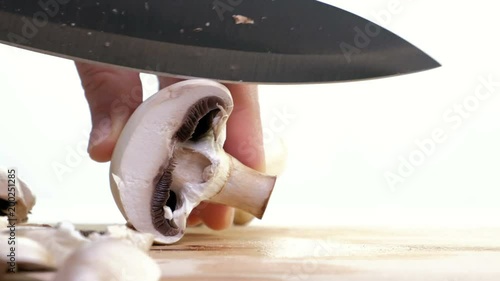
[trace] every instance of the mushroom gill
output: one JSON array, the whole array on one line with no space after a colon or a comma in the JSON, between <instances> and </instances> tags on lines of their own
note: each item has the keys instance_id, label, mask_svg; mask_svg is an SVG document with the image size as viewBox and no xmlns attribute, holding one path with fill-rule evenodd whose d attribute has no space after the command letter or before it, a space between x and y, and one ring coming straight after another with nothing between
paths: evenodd
<instances>
[{"instance_id":1,"label":"mushroom gill","mask_svg":"<svg viewBox=\"0 0 500 281\"><path fill-rule=\"evenodd\" d=\"M153 182L155 182L154 191L151 201L151 213L153 224L156 230L167 236L174 236L178 234L182 231L175 222L173 215L177 209L180 199L172 189L173 179L173 172L176 166L176 160L175 155L177 150L179 150L178 144L188 141L196 142L212 130L215 116L220 112L220 106L225 107L224 101L217 97L209 96L201 99L190 107L185 115L181 127L175 132L174 151L174 155L160 171ZM166 217L166 212L170 213Z\"/></svg>"},{"instance_id":2,"label":"mushroom gill","mask_svg":"<svg viewBox=\"0 0 500 281\"><path fill-rule=\"evenodd\" d=\"M213 121L216 114L220 111L219 106L225 106L224 101L218 97L210 96L199 100L199 101L191 106L188 110L185 116L183 121L183 125L179 128L175 135L176 139L180 142L184 142L188 140L196 141L208 132L213 126Z\"/></svg>"}]
</instances>

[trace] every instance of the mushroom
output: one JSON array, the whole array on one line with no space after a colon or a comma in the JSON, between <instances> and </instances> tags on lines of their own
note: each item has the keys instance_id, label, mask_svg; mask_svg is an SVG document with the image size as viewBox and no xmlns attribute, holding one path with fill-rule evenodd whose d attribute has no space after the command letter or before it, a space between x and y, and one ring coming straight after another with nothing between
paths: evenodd
<instances>
[{"instance_id":1,"label":"mushroom","mask_svg":"<svg viewBox=\"0 0 500 281\"><path fill-rule=\"evenodd\" d=\"M131 229L125 225L112 225L107 227L107 232L103 235L97 233L93 233L89 235L89 239L93 241L97 241L101 239L107 239L111 238L118 239L122 241L126 242L135 247L145 252L148 252L153 244L154 240L154 235L147 233L141 233Z\"/></svg>"},{"instance_id":2,"label":"mushroom","mask_svg":"<svg viewBox=\"0 0 500 281\"><path fill-rule=\"evenodd\" d=\"M19 225L13 230L6 228L0 231L0 241L6 241L0 247L1 251L0 262L9 266L7 269L0 268L2 271L10 270L54 270L61 267L72 254L82 247L102 241L119 240L126 244L143 252L148 252L153 244L153 235L148 233L141 233L133 230L123 225L112 225L107 227L107 231L103 233L93 232L88 237L84 237L71 223L66 222L62 222L53 227L44 225ZM11 257L7 254L11 252L15 258L15 268L11 269L9 262ZM7 242L14 240L9 246ZM134 250L129 254L135 254ZM15 238L8 239L10 236Z\"/></svg>"},{"instance_id":3,"label":"mushroom","mask_svg":"<svg viewBox=\"0 0 500 281\"><path fill-rule=\"evenodd\" d=\"M0 216L6 216L17 224L28 221L28 215L36 202L36 199L26 183L17 176L16 171L17 170L0 168Z\"/></svg>"},{"instance_id":4,"label":"mushroom","mask_svg":"<svg viewBox=\"0 0 500 281\"><path fill-rule=\"evenodd\" d=\"M7 227L9 223L7 217L5 216L0 216L0 230L2 230Z\"/></svg>"},{"instance_id":5,"label":"mushroom","mask_svg":"<svg viewBox=\"0 0 500 281\"><path fill-rule=\"evenodd\" d=\"M112 238L103 239L84 245L73 252L57 272L54 281L79 281L83 280L102 281L127 281L131 280L154 281L160 280L161 275L161 271L157 263L143 251L130 244L118 239Z\"/></svg>"},{"instance_id":6,"label":"mushroom","mask_svg":"<svg viewBox=\"0 0 500 281\"><path fill-rule=\"evenodd\" d=\"M16 236L30 239L42 245L54 258L56 266L60 266L75 249L90 242L90 240L80 234L71 223L63 222L58 224L54 227L46 226L26 226L22 225L16 227Z\"/></svg>"},{"instance_id":7,"label":"mushroom","mask_svg":"<svg viewBox=\"0 0 500 281\"><path fill-rule=\"evenodd\" d=\"M210 80L196 79L179 82L160 91L143 102L132 115L123 130L118 140L112 156L110 168L110 183L113 196L118 208L129 224L139 231L153 234L157 243L169 244L177 242L184 234L188 215L200 202L205 201L228 205L245 211L260 219L262 218L277 177L258 172L244 165L224 151L223 147L226 137L226 123L233 109L233 102L229 90L221 84Z\"/></svg>"},{"instance_id":8,"label":"mushroom","mask_svg":"<svg viewBox=\"0 0 500 281\"><path fill-rule=\"evenodd\" d=\"M53 270L57 266L53 255L41 244L27 237L18 237L4 234L0 234L0 252L2 253L0 257L0 263L7 265L7 269L3 269L4 271L11 272L15 272L23 270L28 271L32 271ZM13 237L13 239L8 239Z\"/></svg>"}]
</instances>

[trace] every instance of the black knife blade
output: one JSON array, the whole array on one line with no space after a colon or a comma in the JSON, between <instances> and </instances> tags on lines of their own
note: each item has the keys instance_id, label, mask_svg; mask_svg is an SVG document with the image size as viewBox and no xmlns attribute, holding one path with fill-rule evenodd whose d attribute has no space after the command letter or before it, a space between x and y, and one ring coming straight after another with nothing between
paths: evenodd
<instances>
[{"instance_id":1,"label":"black knife blade","mask_svg":"<svg viewBox=\"0 0 500 281\"><path fill-rule=\"evenodd\" d=\"M405 74L434 68L440 66L435 60L405 40L378 25L344 10L313 0L161 0L135 1L113 0L0 0L0 42L11 45L49 54L82 61L90 61L135 69L144 72L183 77L194 77L207 78L221 81L267 83L314 83L357 80Z\"/></svg>"}]
</instances>

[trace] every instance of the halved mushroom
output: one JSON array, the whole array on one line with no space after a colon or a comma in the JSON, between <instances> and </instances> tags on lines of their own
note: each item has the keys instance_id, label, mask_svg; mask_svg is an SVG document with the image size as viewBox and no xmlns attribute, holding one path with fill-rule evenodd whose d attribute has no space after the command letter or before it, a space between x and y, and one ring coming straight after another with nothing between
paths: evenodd
<instances>
[{"instance_id":1,"label":"halved mushroom","mask_svg":"<svg viewBox=\"0 0 500 281\"><path fill-rule=\"evenodd\" d=\"M106 238L85 245L77 249L73 252L59 269L56 274L54 281L78 281L82 280L103 281L108 281L112 280L121 281L135 280L150 281L158 281L161 276L161 271L158 264L145 252L122 240L111 238Z\"/></svg>"},{"instance_id":2,"label":"halved mushroom","mask_svg":"<svg viewBox=\"0 0 500 281\"><path fill-rule=\"evenodd\" d=\"M184 235L188 214L202 201L209 201L239 208L258 218L262 218L277 177L263 174L247 167L224 151L223 147L226 137L226 122L233 110L233 102L229 90L221 84L209 80L197 79L180 82L160 91L141 104L132 115L121 133L113 153L110 169L110 183L115 202L126 220L137 230L154 234L156 242L169 244L178 241Z\"/></svg>"},{"instance_id":3,"label":"halved mushroom","mask_svg":"<svg viewBox=\"0 0 500 281\"><path fill-rule=\"evenodd\" d=\"M36 199L26 183L18 177L14 170L8 170L0 167L0 216L7 216L9 220L13 220L17 224L28 221L28 215L36 202Z\"/></svg>"}]
</instances>

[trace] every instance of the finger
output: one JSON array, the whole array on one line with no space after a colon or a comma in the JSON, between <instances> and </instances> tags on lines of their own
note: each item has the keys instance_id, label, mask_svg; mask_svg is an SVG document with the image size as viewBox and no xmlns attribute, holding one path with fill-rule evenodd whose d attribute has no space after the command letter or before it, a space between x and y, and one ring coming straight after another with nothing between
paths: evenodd
<instances>
[{"instance_id":1,"label":"finger","mask_svg":"<svg viewBox=\"0 0 500 281\"><path fill-rule=\"evenodd\" d=\"M188 226L197 226L203 223L208 227L214 230L221 230L229 228L232 224L234 219L234 208L223 205L206 202L201 202L190 214L187 221Z\"/></svg>"},{"instance_id":2,"label":"finger","mask_svg":"<svg viewBox=\"0 0 500 281\"><path fill-rule=\"evenodd\" d=\"M160 76L157 78L159 79L159 83L160 89L166 88L167 87L173 84L185 80L183 79L176 78L172 77Z\"/></svg>"},{"instance_id":3,"label":"finger","mask_svg":"<svg viewBox=\"0 0 500 281\"><path fill-rule=\"evenodd\" d=\"M224 146L224 150L247 166L263 172L265 171L265 155L263 141L263 135L260 112L258 89L256 85L229 84L225 86L231 91L234 102L234 108L232 113L227 122L227 138Z\"/></svg>"},{"instance_id":4,"label":"finger","mask_svg":"<svg viewBox=\"0 0 500 281\"><path fill-rule=\"evenodd\" d=\"M263 141L263 135L258 92L258 87L255 85L241 85L232 84L227 86L231 92L234 102L234 108L230 118L228 119L227 128L227 138L223 149L244 164L249 167L262 172L266 171L265 158L265 153ZM247 224L253 219L252 215L241 210L236 210L234 223L238 225L243 225Z\"/></svg>"},{"instance_id":5,"label":"finger","mask_svg":"<svg viewBox=\"0 0 500 281\"><path fill-rule=\"evenodd\" d=\"M221 230L229 228L232 225L234 217L234 208L223 205L211 203L207 203L203 208L197 215L203 222L206 226L214 230Z\"/></svg>"},{"instance_id":6,"label":"finger","mask_svg":"<svg viewBox=\"0 0 500 281\"><path fill-rule=\"evenodd\" d=\"M76 66L81 79L87 101L90 109L92 121L92 129L89 142L88 149L91 158L99 162L105 162L110 160L117 140L122 130L130 116L142 101L142 88L139 73L121 69L91 64L77 62Z\"/></svg>"},{"instance_id":7,"label":"finger","mask_svg":"<svg viewBox=\"0 0 500 281\"><path fill-rule=\"evenodd\" d=\"M203 221L200 215L206 207L208 203L206 202L201 202L199 205L192 210L188 218L187 223L188 226L197 226L203 224Z\"/></svg>"},{"instance_id":8,"label":"finger","mask_svg":"<svg viewBox=\"0 0 500 281\"><path fill-rule=\"evenodd\" d=\"M188 218L187 221L187 226L189 227L198 226L202 224L203 222L201 218L198 215L191 213Z\"/></svg>"}]
</instances>

